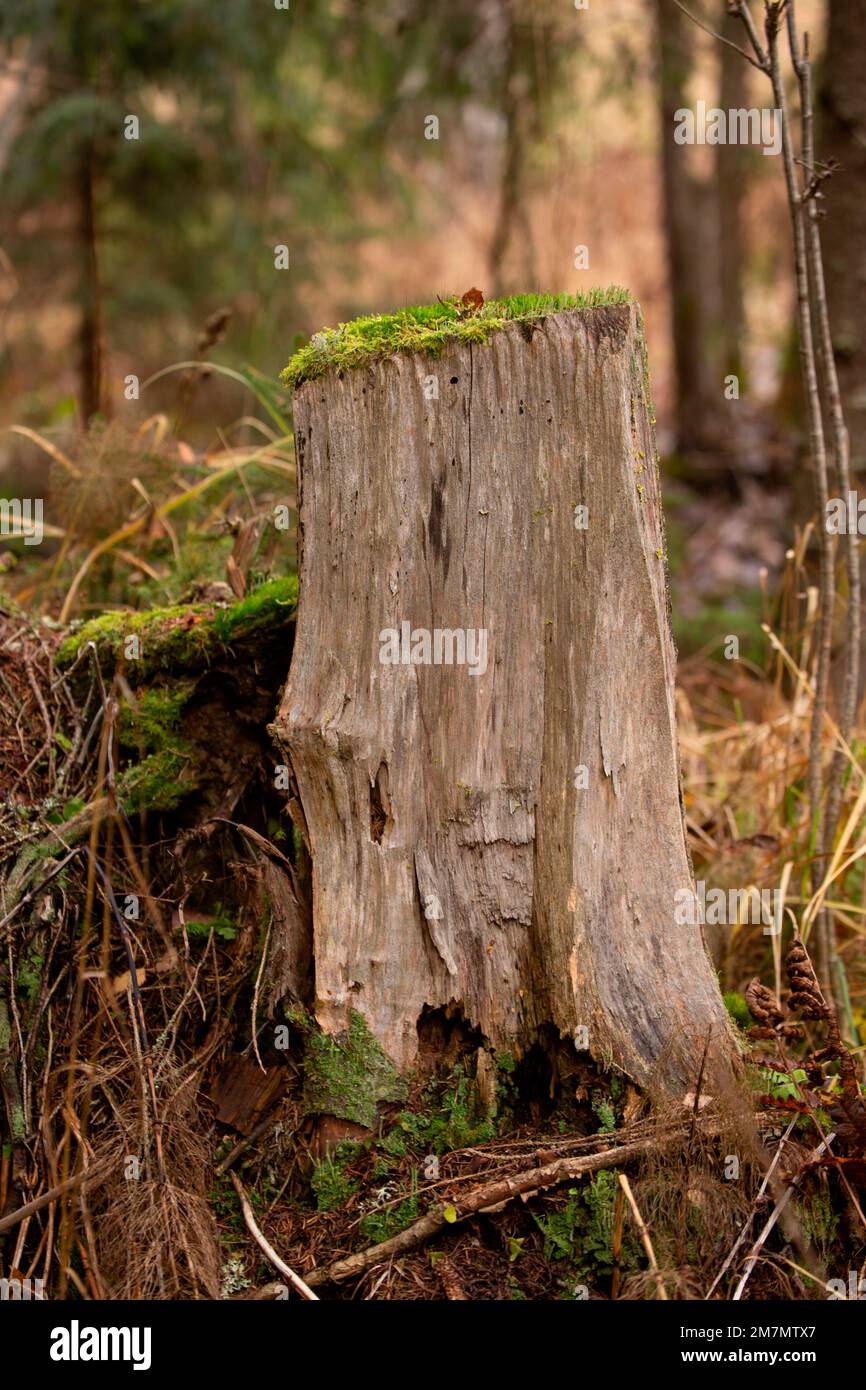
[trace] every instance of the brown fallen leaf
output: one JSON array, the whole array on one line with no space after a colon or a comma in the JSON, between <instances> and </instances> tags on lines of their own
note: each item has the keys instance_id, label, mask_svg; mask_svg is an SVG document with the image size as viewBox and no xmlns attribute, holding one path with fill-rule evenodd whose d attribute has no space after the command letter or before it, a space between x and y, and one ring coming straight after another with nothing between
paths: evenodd
<instances>
[{"instance_id":1,"label":"brown fallen leaf","mask_svg":"<svg viewBox=\"0 0 866 1390\"><path fill-rule=\"evenodd\" d=\"M484 297L481 291L476 288L470 288L461 298L461 303L464 308L477 311L484 305Z\"/></svg>"},{"instance_id":2,"label":"brown fallen leaf","mask_svg":"<svg viewBox=\"0 0 866 1390\"><path fill-rule=\"evenodd\" d=\"M116 996L126 992L130 986L132 981L132 976L130 971L125 971L111 981L111 987L112 993ZM136 973L138 986L140 986L145 982L147 974L146 968L140 967Z\"/></svg>"}]
</instances>

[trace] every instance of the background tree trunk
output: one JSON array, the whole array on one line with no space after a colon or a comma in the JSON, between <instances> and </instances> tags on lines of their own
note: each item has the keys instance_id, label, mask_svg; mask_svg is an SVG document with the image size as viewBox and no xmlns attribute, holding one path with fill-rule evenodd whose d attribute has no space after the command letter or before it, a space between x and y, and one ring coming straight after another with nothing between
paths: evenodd
<instances>
[{"instance_id":1,"label":"background tree trunk","mask_svg":"<svg viewBox=\"0 0 866 1390\"><path fill-rule=\"evenodd\" d=\"M720 332L723 375L738 375L741 394L745 394L743 351L745 336L743 207L750 173L752 152L748 147L737 144L718 145L715 154L715 173L718 221ZM740 54L728 45L720 45L719 107L725 112L748 107L748 67ZM721 32L733 42L739 42L742 30L741 21L726 15L721 25ZM711 266L704 264L704 275L709 275Z\"/></svg>"},{"instance_id":2,"label":"background tree trunk","mask_svg":"<svg viewBox=\"0 0 866 1390\"><path fill-rule=\"evenodd\" d=\"M863 214L862 186L866 175L866 87L862 81L866 56L866 26L860 0L834 0L829 9L829 24L821 98L821 139L818 153L825 162L834 157L843 168L824 186L828 215L822 227L830 315L834 331L834 345L850 440L852 473L866 474L866 290L866 219Z\"/></svg>"},{"instance_id":3,"label":"background tree trunk","mask_svg":"<svg viewBox=\"0 0 866 1390\"><path fill-rule=\"evenodd\" d=\"M856 0L834 0L829 7L829 23L819 110L820 125L818 155L822 161L837 160L842 168L823 186L827 216L821 225L828 303L838 378L849 436L851 484L862 497L866 480L866 266L866 218L864 214L862 189L866 171L866 87L862 78L866 61L866 24L862 5ZM866 688L866 604L861 623L860 689ZM861 592L866 593L866 562L861 551Z\"/></svg>"},{"instance_id":4,"label":"background tree trunk","mask_svg":"<svg viewBox=\"0 0 866 1390\"><path fill-rule=\"evenodd\" d=\"M677 393L677 451L689 456L690 467L696 468L699 453L715 454L726 431L721 409L724 402L720 350L718 278L713 269L720 262L717 194L694 176L688 147L675 144L675 112L692 106L688 86L693 59L694 25L671 0L657 0L657 33L659 64L659 109L663 200L671 313L671 330ZM710 459L710 471L717 469Z\"/></svg>"},{"instance_id":5,"label":"background tree trunk","mask_svg":"<svg viewBox=\"0 0 866 1390\"><path fill-rule=\"evenodd\" d=\"M327 1033L342 1034L359 1014L384 1053L401 1070L415 1063L430 1011L457 1009L487 1045L521 1055L543 1035L572 1039L640 1081L672 1090L693 1083L710 1029L719 1057L732 1054L726 1015L698 926L675 925L675 894L692 883L682 821L662 519L639 310L623 305L557 313L529 324L510 324L484 344L454 343L438 359L402 353L380 363L306 382L295 394L302 536L299 609L293 663L274 731L293 769L312 866L316 1014ZM486 670L474 677L466 665L381 664L382 632L410 628L485 630L489 646Z\"/></svg>"}]
</instances>

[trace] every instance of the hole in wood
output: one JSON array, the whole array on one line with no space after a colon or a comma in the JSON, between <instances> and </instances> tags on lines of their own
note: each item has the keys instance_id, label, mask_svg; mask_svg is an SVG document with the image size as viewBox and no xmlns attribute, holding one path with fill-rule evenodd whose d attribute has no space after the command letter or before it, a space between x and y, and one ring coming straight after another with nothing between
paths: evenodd
<instances>
[{"instance_id":1,"label":"hole in wood","mask_svg":"<svg viewBox=\"0 0 866 1390\"><path fill-rule=\"evenodd\" d=\"M388 771L387 766L384 762L379 765L375 780L371 785L370 792L370 839L376 843L381 843L386 832L390 830L392 824L388 783Z\"/></svg>"}]
</instances>

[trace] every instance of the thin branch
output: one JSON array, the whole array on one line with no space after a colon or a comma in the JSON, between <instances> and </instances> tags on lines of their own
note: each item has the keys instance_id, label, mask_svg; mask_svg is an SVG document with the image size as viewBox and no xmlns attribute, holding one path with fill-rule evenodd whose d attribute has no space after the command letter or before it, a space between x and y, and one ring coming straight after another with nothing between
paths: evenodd
<instances>
[{"instance_id":1,"label":"thin branch","mask_svg":"<svg viewBox=\"0 0 866 1390\"><path fill-rule=\"evenodd\" d=\"M229 1175L238 1195L246 1225L251 1235L271 1263L303 1298L309 1301L319 1301L318 1297L304 1280L285 1263L269 1243L258 1226L244 1188L236 1174L232 1172Z\"/></svg>"},{"instance_id":2,"label":"thin branch","mask_svg":"<svg viewBox=\"0 0 866 1390\"><path fill-rule=\"evenodd\" d=\"M749 62L753 66L764 72L764 66L758 61L745 49L731 40L713 30L694 14L679 0L673 0L677 6L692 22L709 35L733 49Z\"/></svg>"},{"instance_id":3,"label":"thin branch","mask_svg":"<svg viewBox=\"0 0 866 1390\"><path fill-rule=\"evenodd\" d=\"M59 1183L7 1215L0 1218L0 1233L6 1232L24 1220L78 1187L89 1185L106 1176L111 1165L103 1164L102 1166L79 1172Z\"/></svg>"},{"instance_id":4,"label":"thin branch","mask_svg":"<svg viewBox=\"0 0 866 1390\"><path fill-rule=\"evenodd\" d=\"M660 1300L669 1301L668 1296L657 1261L648 1230L634 1196L631 1187L625 1174L620 1173L617 1178L628 1202L650 1264Z\"/></svg>"},{"instance_id":5,"label":"thin branch","mask_svg":"<svg viewBox=\"0 0 866 1390\"><path fill-rule=\"evenodd\" d=\"M740 1301L747 1282L757 1262L762 1248L797 1187L806 1169L805 1163L775 1205L771 1214L751 1249L741 1278L733 1295L732 1301ZM835 1133L831 1133L810 1155L807 1163L815 1161L828 1149L835 1137Z\"/></svg>"},{"instance_id":6,"label":"thin branch","mask_svg":"<svg viewBox=\"0 0 866 1390\"><path fill-rule=\"evenodd\" d=\"M739 18L744 25L758 61L757 65L764 71L769 73L770 67L770 61L768 53L764 50L748 4L746 0L731 0L728 7L728 12L731 16Z\"/></svg>"}]
</instances>

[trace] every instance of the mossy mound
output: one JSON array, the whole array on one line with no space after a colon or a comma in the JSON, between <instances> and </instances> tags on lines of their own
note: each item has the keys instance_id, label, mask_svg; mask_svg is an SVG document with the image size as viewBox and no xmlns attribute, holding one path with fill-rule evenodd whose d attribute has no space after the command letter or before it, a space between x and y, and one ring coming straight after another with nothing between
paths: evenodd
<instances>
[{"instance_id":1,"label":"mossy mound","mask_svg":"<svg viewBox=\"0 0 866 1390\"><path fill-rule=\"evenodd\" d=\"M298 591L297 575L267 581L240 601L224 607L211 603L180 604L137 611L112 611L78 626L66 638L55 655L58 667L69 671L69 682L77 698L84 703L94 696L93 663L86 649L91 642L106 686L118 669L124 675L118 721L118 738L121 755L116 788L125 810L175 811L195 794L198 802L219 803L220 790L246 765L253 776L278 688L288 669Z\"/></svg>"},{"instance_id":2,"label":"mossy mound","mask_svg":"<svg viewBox=\"0 0 866 1390\"><path fill-rule=\"evenodd\" d=\"M179 679L167 684L156 684L136 692L133 702L120 706L119 737L122 748L138 754L139 760L126 768L120 777L120 786L127 809L173 810L197 783L195 750L180 731L184 708L196 689L195 679Z\"/></svg>"},{"instance_id":3,"label":"mossy mound","mask_svg":"<svg viewBox=\"0 0 866 1390\"><path fill-rule=\"evenodd\" d=\"M451 340L481 343L510 323L538 319L563 310L600 308L633 302L630 293L617 285L580 294L529 294L488 301L475 311L455 298L425 306L413 306L389 315L378 314L361 317L335 328L325 328L314 334L310 342L296 352L282 374L282 380L292 388L321 375L330 368L342 369L362 366L404 350L439 355Z\"/></svg>"},{"instance_id":4,"label":"mossy mound","mask_svg":"<svg viewBox=\"0 0 866 1390\"><path fill-rule=\"evenodd\" d=\"M270 580L230 607L220 608L212 604L182 604L139 611L122 610L106 613L83 624L66 638L57 654L57 665L62 668L72 665L92 641L102 672L109 676L122 661L127 679L137 685L163 674L198 671L207 667L234 645L249 642L280 629L293 619L298 595L297 575ZM137 643L129 645L129 638L137 638Z\"/></svg>"}]
</instances>

